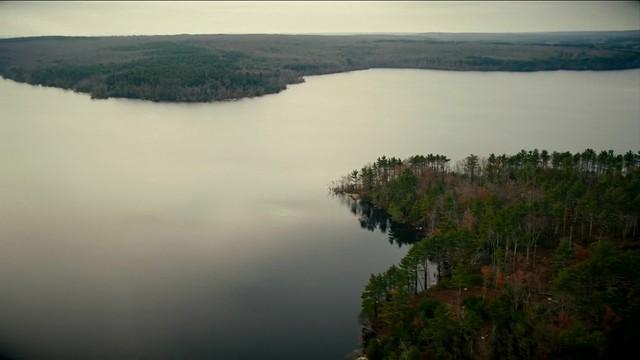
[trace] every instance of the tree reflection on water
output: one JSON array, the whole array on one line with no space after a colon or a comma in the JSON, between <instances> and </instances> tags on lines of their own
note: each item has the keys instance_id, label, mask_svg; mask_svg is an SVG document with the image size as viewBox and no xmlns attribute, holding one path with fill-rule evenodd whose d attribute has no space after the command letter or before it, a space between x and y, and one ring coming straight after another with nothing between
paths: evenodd
<instances>
[{"instance_id":1,"label":"tree reflection on water","mask_svg":"<svg viewBox=\"0 0 640 360\"><path fill-rule=\"evenodd\" d=\"M388 213L381 209L376 207L370 202L352 197L348 195L338 195L339 201L348 208L352 214L358 218L361 228L372 232L377 230L388 235L388 241L392 244L397 244L399 248L405 245L409 245L414 243L421 238L417 230L410 226L392 221Z\"/></svg>"}]
</instances>

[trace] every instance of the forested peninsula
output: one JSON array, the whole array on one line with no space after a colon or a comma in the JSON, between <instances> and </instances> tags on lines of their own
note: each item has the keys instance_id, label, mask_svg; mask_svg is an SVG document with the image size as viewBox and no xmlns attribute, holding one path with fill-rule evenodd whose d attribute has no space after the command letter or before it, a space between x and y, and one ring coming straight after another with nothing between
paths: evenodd
<instances>
[{"instance_id":1,"label":"forested peninsula","mask_svg":"<svg viewBox=\"0 0 640 360\"><path fill-rule=\"evenodd\" d=\"M579 153L524 150L514 155L469 156L454 165L444 155L413 156L405 160L384 157L348 175L333 187L335 193L369 203L387 211L394 220L414 227L423 239L413 244L401 262L382 273L372 275L362 294L363 350L368 359L571 359L638 358L640 353L637 342L640 337L640 152L615 153L588 149ZM437 264L437 283L430 282L429 263Z\"/></svg>"},{"instance_id":2,"label":"forested peninsula","mask_svg":"<svg viewBox=\"0 0 640 360\"><path fill-rule=\"evenodd\" d=\"M640 68L640 31L613 32L524 33L520 34L452 34L440 33L379 35L191 35L100 37L39 37L0 39L0 76L20 82L61 88L89 94L94 98L127 98L169 102L205 102L257 96L280 92L289 84L302 82L304 76L376 68L406 68L472 71L608 70Z\"/></svg>"}]
</instances>

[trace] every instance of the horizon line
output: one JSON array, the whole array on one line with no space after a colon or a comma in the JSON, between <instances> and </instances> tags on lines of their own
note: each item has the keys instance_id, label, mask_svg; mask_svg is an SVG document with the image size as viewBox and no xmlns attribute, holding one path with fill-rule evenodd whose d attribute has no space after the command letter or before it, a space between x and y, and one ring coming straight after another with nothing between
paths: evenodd
<instances>
[{"instance_id":1,"label":"horizon line","mask_svg":"<svg viewBox=\"0 0 640 360\"><path fill-rule=\"evenodd\" d=\"M41 37L132 37L155 36L173 36L196 35L216 35L220 36L233 35L292 35L315 36L345 36L368 35L416 35L439 34L464 35L519 35L542 34L566 34L589 33L610 33L633 32L640 32L640 28L636 29L614 30L572 30L550 31L527 31L505 32L450 32L444 31L440 32L436 31L420 32L396 32L392 31L370 32L301 32L281 33L275 32L219 33L181 33L159 34L122 34L116 35L112 34L96 35L56 35L52 34L44 35L28 35L8 36L0 35L0 39L40 38Z\"/></svg>"}]
</instances>

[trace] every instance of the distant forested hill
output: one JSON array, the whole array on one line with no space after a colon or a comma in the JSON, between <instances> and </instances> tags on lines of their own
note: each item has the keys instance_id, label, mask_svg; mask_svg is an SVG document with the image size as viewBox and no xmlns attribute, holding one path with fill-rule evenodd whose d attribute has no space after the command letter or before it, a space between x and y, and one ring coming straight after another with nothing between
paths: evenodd
<instances>
[{"instance_id":1,"label":"distant forested hill","mask_svg":"<svg viewBox=\"0 0 640 360\"><path fill-rule=\"evenodd\" d=\"M41 37L0 39L0 76L22 82L62 88L90 94L94 98L122 97L160 101L201 102L257 96L281 91L289 84L301 82L303 76L372 68L403 68L492 71L587 70L627 69L640 67L640 31L598 32L523 34L447 34L437 33L402 35L198 35L103 37Z\"/></svg>"}]
</instances>

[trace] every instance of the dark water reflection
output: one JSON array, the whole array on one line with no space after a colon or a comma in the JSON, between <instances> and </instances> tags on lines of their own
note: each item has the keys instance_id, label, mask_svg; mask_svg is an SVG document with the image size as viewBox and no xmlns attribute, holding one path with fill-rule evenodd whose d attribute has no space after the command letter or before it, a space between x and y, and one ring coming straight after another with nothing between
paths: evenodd
<instances>
[{"instance_id":1,"label":"dark water reflection","mask_svg":"<svg viewBox=\"0 0 640 360\"><path fill-rule=\"evenodd\" d=\"M394 244L400 247L406 245L410 245L420 240L421 236L417 230L411 226L395 222L391 218L387 212L382 209L378 208L372 203L368 201L354 198L347 195L336 196L344 206L348 207L351 213L357 218L361 228L372 232L377 231L387 235L387 238L390 244Z\"/></svg>"}]
</instances>

